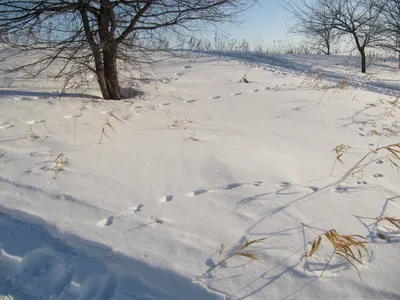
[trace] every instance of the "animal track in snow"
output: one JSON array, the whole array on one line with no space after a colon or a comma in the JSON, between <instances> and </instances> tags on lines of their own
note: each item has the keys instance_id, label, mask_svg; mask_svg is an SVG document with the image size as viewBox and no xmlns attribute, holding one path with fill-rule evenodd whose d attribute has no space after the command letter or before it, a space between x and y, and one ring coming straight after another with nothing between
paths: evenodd
<instances>
[{"instance_id":1,"label":"animal track in snow","mask_svg":"<svg viewBox=\"0 0 400 300\"><path fill-rule=\"evenodd\" d=\"M240 92L236 93L232 93L230 96L234 97L232 96L238 96L243 94Z\"/></svg>"},{"instance_id":2,"label":"animal track in snow","mask_svg":"<svg viewBox=\"0 0 400 300\"><path fill-rule=\"evenodd\" d=\"M82 116L82 114L78 113L79 114L71 115L67 115L63 117L66 119L78 118Z\"/></svg>"},{"instance_id":3,"label":"animal track in snow","mask_svg":"<svg viewBox=\"0 0 400 300\"><path fill-rule=\"evenodd\" d=\"M45 123L46 121L46 119L43 119L39 120L35 120L27 121L26 123L27 125L31 125L41 123Z\"/></svg>"},{"instance_id":4,"label":"animal track in snow","mask_svg":"<svg viewBox=\"0 0 400 300\"><path fill-rule=\"evenodd\" d=\"M380 178L384 177L384 175L380 173L376 173L371 176L375 178Z\"/></svg>"},{"instance_id":5,"label":"animal track in snow","mask_svg":"<svg viewBox=\"0 0 400 300\"><path fill-rule=\"evenodd\" d=\"M367 185L368 183L366 181L360 180L355 182L357 183L355 184L360 185Z\"/></svg>"},{"instance_id":6,"label":"animal track in snow","mask_svg":"<svg viewBox=\"0 0 400 300\"><path fill-rule=\"evenodd\" d=\"M221 98L221 96L215 96L208 98L210 100L217 99Z\"/></svg>"},{"instance_id":7,"label":"animal track in snow","mask_svg":"<svg viewBox=\"0 0 400 300\"><path fill-rule=\"evenodd\" d=\"M116 216L116 219L120 219L124 217L128 216L134 213L141 211L141 208L144 206L141 204L137 205L131 207L126 211L123 212Z\"/></svg>"},{"instance_id":8,"label":"animal track in snow","mask_svg":"<svg viewBox=\"0 0 400 300\"><path fill-rule=\"evenodd\" d=\"M7 122L0 122L0 129L4 130L14 127L14 125L10 124Z\"/></svg>"},{"instance_id":9,"label":"animal track in snow","mask_svg":"<svg viewBox=\"0 0 400 300\"><path fill-rule=\"evenodd\" d=\"M196 189L192 191L185 194L186 196L191 197L195 196L208 192L209 190L205 188L200 188Z\"/></svg>"},{"instance_id":10,"label":"animal track in snow","mask_svg":"<svg viewBox=\"0 0 400 300\"><path fill-rule=\"evenodd\" d=\"M258 92L260 90L256 89L251 90L249 91L251 92L255 93L253 92Z\"/></svg>"},{"instance_id":11,"label":"animal track in snow","mask_svg":"<svg viewBox=\"0 0 400 300\"><path fill-rule=\"evenodd\" d=\"M96 225L98 227L106 227L112 224L113 224L114 220L114 216L110 216L108 217L103 219L99 221Z\"/></svg>"},{"instance_id":12,"label":"animal track in snow","mask_svg":"<svg viewBox=\"0 0 400 300\"><path fill-rule=\"evenodd\" d=\"M164 196L160 197L159 202L163 203L172 201L174 198L174 196L172 195L166 195L168 196Z\"/></svg>"},{"instance_id":13,"label":"animal track in snow","mask_svg":"<svg viewBox=\"0 0 400 300\"><path fill-rule=\"evenodd\" d=\"M218 188L212 189L202 188L198 188L192 191L185 194L186 196L191 197L195 196L208 192L214 192L231 190L239 187L246 186L259 186L263 183L260 181L253 181L255 182L245 183L234 183L228 184Z\"/></svg>"},{"instance_id":14,"label":"animal track in snow","mask_svg":"<svg viewBox=\"0 0 400 300\"><path fill-rule=\"evenodd\" d=\"M314 193L320 190L319 189L319 188L314 186L301 186L301 188L303 188L307 193L312 192L310 193Z\"/></svg>"},{"instance_id":15,"label":"animal track in snow","mask_svg":"<svg viewBox=\"0 0 400 300\"><path fill-rule=\"evenodd\" d=\"M186 100L182 103L192 103L196 102L196 100Z\"/></svg>"},{"instance_id":16,"label":"animal track in snow","mask_svg":"<svg viewBox=\"0 0 400 300\"><path fill-rule=\"evenodd\" d=\"M127 211L122 212L116 216L110 216L106 218L100 220L96 225L98 227L105 227L109 226L113 224L114 220L119 219L123 219L121 218L126 217L132 214L140 211L143 206L144 205L140 204L135 206L130 207Z\"/></svg>"},{"instance_id":17,"label":"animal track in snow","mask_svg":"<svg viewBox=\"0 0 400 300\"><path fill-rule=\"evenodd\" d=\"M156 105L156 108L159 108L163 106L168 106L172 104L168 102L169 103L165 103Z\"/></svg>"},{"instance_id":18,"label":"animal track in snow","mask_svg":"<svg viewBox=\"0 0 400 300\"><path fill-rule=\"evenodd\" d=\"M385 162L382 160L378 160L377 159L376 164L382 164Z\"/></svg>"},{"instance_id":19,"label":"animal track in snow","mask_svg":"<svg viewBox=\"0 0 400 300\"><path fill-rule=\"evenodd\" d=\"M260 181L254 181L256 182L248 183L234 183L228 184L222 187L222 190L229 190L243 186L257 186L257 187L261 185L263 183Z\"/></svg>"},{"instance_id":20,"label":"animal track in snow","mask_svg":"<svg viewBox=\"0 0 400 300\"><path fill-rule=\"evenodd\" d=\"M337 192L340 193L348 192L349 190L349 188L344 186L338 186L334 189L336 193Z\"/></svg>"},{"instance_id":21,"label":"animal track in snow","mask_svg":"<svg viewBox=\"0 0 400 300\"><path fill-rule=\"evenodd\" d=\"M283 188L287 188L291 186L292 185L288 182L283 181L278 183L277 182L277 187Z\"/></svg>"}]
</instances>

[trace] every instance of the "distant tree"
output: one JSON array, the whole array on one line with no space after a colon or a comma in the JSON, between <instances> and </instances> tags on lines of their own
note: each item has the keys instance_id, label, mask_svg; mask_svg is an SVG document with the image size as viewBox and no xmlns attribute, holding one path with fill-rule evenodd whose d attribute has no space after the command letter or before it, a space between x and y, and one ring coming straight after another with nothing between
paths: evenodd
<instances>
[{"instance_id":1,"label":"distant tree","mask_svg":"<svg viewBox=\"0 0 400 300\"><path fill-rule=\"evenodd\" d=\"M201 24L216 24L222 22L233 22L238 14L253 5L257 0L93 0L0 0L0 36L7 47L28 54L33 61L17 68L32 71L35 67L35 75L39 75L51 65L57 64L59 71L54 78L64 77L67 83L76 74L88 71L95 73L102 94L104 99L121 99L117 61L123 61L124 65L131 65L135 68L142 61L150 51L166 49L152 49L149 45L155 46L151 41L155 39L164 40L167 35L172 32L179 33L201 29ZM154 43L161 47L167 43Z\"/></svg>"},{"instance_id":2,"label":"distant tree","mask_svg":"<svg viewBox=\"0 0 400 300\"><path fill-rule=\"evenodd\" d=\"M332 31L335 37L345 35L350 36L354 41L356 48L360 54L361 58L361 72L366 74L366 48L379 46L385 40L383 21L381 17L384 5L381 1L377 0L317 0L310 4L304 0L304 9L300 6L293 6L295 15L299 21L300 27L306 35L308 31L313 36L320 32L324 32L325 36L329 37Z\"/></svg>"},{"instance_id":3,"label":"distant tree","mask_svg":"<svg viewBox=\"0 0 400 300\"><path fill-rule=\"evenodd\" d=\"M381 46L386 49L389 49L394 51L398 54L399 58L399 69L400 67L400 0L385 0L377 3L383 7L382 13L384 28L384 32L385 40L382 41Z\"/></svg>"},{"instance_id":4,"label":"distant tree","mask_svg":"<svg viewBox=\"0 0 400 300\"><path fill-rule=\"evenodd\" d=\"M338 33L332 23L332 19L327 17L327 11L320 2L309 3L304 0L300 3L296 4L291 1L282 0L281 2L286 10L292 14L295 19L295 23L289 29L291 32L303 35L313 42L314 47L317 51L327 55L331 54L333 44L338 41Z\"/></svg>"},{"instance_id":5,"label":"distant tree","mask_svg":"<svg viewBox=\"0 0 400 300\"><path fill-rule=\"evenodd\" d=\"M380 45L385 38L384 35L384 29L381 16L383 7L381 5L377 5L378 1L376 0L319 0L324 8L324 13L326 12L329 19L332 24L333 28L341 34L349 35L354 41L357 49L361 57L361 72L366 74L366 49L372 47L376 47Z\"/></svg>"}]
</instances>

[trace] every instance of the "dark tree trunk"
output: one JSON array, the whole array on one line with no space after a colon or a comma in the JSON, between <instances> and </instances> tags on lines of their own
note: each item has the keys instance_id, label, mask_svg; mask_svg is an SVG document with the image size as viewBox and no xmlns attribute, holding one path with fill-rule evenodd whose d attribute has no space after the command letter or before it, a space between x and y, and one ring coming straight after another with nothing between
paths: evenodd
<instances>
[{"instance_id":1,"label":"dark tree trunk","mask_svg":"<svg viewBox=\"0 0 400 300\"><path fill-rule=\"evenodd\" d=\"M366 73L366 63L365 44L361 44L356 33L357 32L353 32L353 37L355 41L356 45L361 57L361 71L362 73Z\"/></svg>"},{"instance_id":2,"label":"dark tree trunk","mask_svg":"<svg viewBox=\"0 0 400 300\"><path fill-rule=\"evenodd\" d=\"M118 79L117 64L117 51L118 45L114 38L116 28L115 17L112 6L109 0L100 0L101 5L100 10L100 14L98 17L99 33L102 57L102 67L104 71L104 81L98 83L101 85L105 84L106 92L102 91L104 99L120 100L121 98L120 88Z\"/></svg>"},{"instance_id":3,"label":"dark tree trunk","mask_svg":"<svg viewBox=\"0 0 400 300\"><path fill-rule=\"evenodd\" d=\"M107 89L110 99L116 100L120 100L121 98L120 88L118 79L117 64L116 53L117 55L117 48L113 45L109 45L103 52L104 68L105 74L105 78Z\"/></svg>"},{"instance_id":4,"label":"dark tree trunk","mask_svg":"<svg viewBox=\"0 0 400 300\"><path fill-rule=\"evenodd\" d=\"M103 62L102 58L101 57L100 51L96 50L98 51L94 51L95 64L96 70L97 81L98 81L101 92L104 99L111 99L111 97L108 91L106 80L104 67L102 62Z\"/></svg>"},{"instance_id":5,"label":"dark tree trunk","mask_svg":"<svg viewBox=\"0 0 400 300\"><path fill-rule=\"evenodd\" d=\"M326 55L330 55L331 49L330 37L329 34L326 38L325 36L325 43L326 49L325 53Z\"/></svg>"},{"instance_id":6,"label":"dark tree trunk","mask_svg":"<svg viewBox=\"0 0 400 300\"><path fill-rule=\"evenodd\" d=\"M111 97L108 91L105 77L104 72L104 70L100 70L102 71L96 71L96 74L97 78L100 88L102 95L104 99L111 99Z\"/></svg>"},{"instance_id":7,"label":"dark tree trunk","mask_svg":"<svg viewBox=\"0 0 400 300\"><path fill-rule=\"evenodd\" d=\"M361 71L362 73L366 73L366 56L365 51L364 49L360 49L361 59Z\"/></svg>"}]
</instances>

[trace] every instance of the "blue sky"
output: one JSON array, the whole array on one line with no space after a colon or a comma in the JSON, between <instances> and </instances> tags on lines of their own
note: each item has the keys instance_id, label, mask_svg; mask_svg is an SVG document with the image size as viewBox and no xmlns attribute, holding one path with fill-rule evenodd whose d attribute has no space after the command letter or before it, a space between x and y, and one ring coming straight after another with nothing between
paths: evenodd
<instances>
[{"instance_id":1,"label":"blue sky","mask_svg":"<svg viewBox=\"0 0 400 300\"><path fill-rule=\"evenodd\" d=\"M246 39L252 43L259 40L263 40L267 44L272 44L274 40L283 40L283 41L296 39L296 36L287 33L288 29L288 25L290 25L292 19L289 13L281 7L278 0L260 0L260 2L244 13L242 18L244 22L238 26L236 25L225 25L221 28L236 39Z\"/></svg>"}]
</instances>

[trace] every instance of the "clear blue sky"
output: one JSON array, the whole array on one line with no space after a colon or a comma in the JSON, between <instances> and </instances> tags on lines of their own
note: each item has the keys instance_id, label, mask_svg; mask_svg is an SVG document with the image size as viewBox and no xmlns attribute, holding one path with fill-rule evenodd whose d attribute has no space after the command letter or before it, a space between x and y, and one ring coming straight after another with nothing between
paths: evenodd
<instances>
[{"instance_id":1,"label":"clear blue sky","mask_svg":"<svg viewBox=\"0 0 400 300\"><path fill-rule=\"evenodd\" d=\"M272 44L274 40L284 40L282 41L291 40L296 40L300 38L292 34L288 34L288 27L292 22L292 17L286 10L281 7L278 0L260 0L260 2L244 13L242 18L244 21L239 26L235 25L224 25L220 27L235 39L242 39L244 38L250 42L253 43L259 40L263 40L265 44ZM293 2L297 2L296 0L292 0Z\"/></svg>"}]
</instances>

